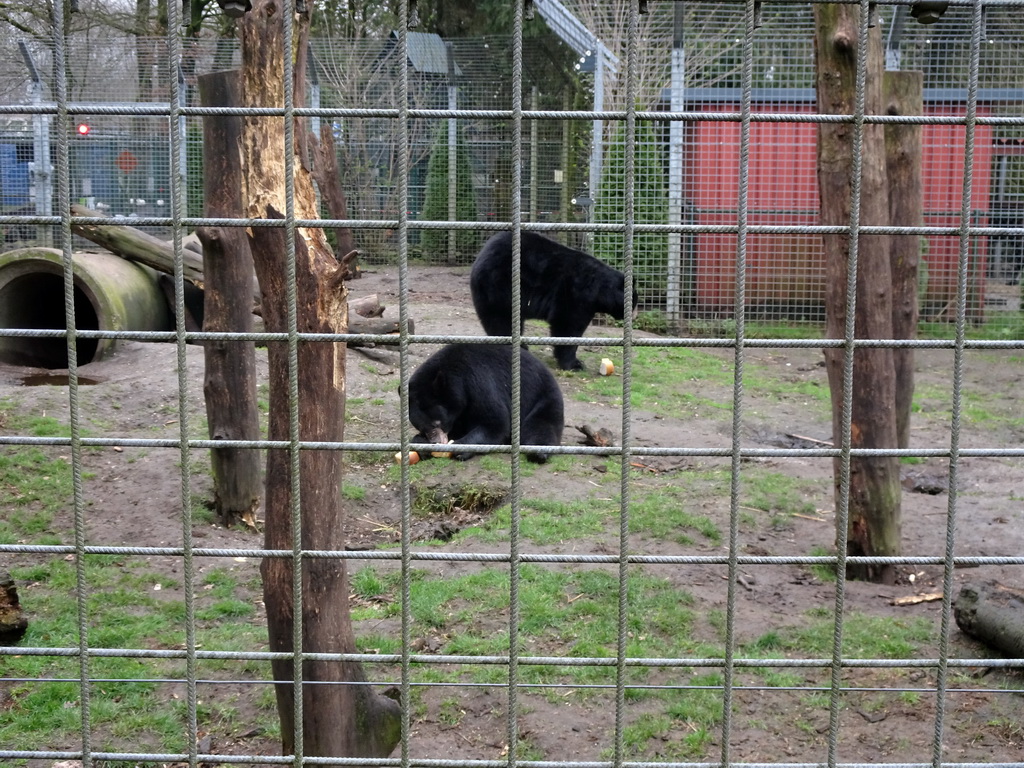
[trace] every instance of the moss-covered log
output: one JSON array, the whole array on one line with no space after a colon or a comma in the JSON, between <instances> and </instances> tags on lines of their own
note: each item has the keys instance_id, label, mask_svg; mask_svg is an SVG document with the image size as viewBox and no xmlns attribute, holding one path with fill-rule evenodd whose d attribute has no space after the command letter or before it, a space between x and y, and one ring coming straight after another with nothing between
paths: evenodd
<instances>
[{"instance_id":1,"label":"moss-covered log","mask_svg":"<svg viewBox=\"0 0 1024 768\"><path fill-rule=\"evenodd\" d=\"M1024 658L1024 591L995 584L981 585L963 585L954 605L955 620L962 631L998 651L1014 658Z\"/></svg>"}]
</instances>

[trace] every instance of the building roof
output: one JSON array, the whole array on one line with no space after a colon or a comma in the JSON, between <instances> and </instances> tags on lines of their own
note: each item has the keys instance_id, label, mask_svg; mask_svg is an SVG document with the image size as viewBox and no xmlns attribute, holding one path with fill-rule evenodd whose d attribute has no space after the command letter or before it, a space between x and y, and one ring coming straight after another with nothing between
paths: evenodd
<instances>
[{"instance_id":1,"label":"building roof","mask_svg":"<svg viewBox=\"0 0 1024 768\"><path fill-rule=\"evenodd\" d=\"M446 44L439 35L432 33L407 32L409 65L418 73L448 75L448 61ZM459 77L463 74L456 61L455 66L455 77ZM397 32L392 31L391 36L392 40L398 40Z\"/></svg>"}]
</instances>

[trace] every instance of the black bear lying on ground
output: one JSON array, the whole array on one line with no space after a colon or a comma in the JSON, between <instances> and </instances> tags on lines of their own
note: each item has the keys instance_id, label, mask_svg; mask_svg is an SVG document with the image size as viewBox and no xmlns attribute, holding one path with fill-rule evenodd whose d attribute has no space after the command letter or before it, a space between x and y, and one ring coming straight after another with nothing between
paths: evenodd
<instances>
[{"instance_id":1,"label":"black bear lying on ground","mask_svg":"<svg viewBox=\"0 0 1024 768\"><path fill-rule=\"evenodd\" d=\"M412 443L509 444L511 437L511 345L452 344L441 349L419 366L410 379L409 388L410 421L419 433L412 438ZM520 349L521 369L521 445L560 445L564 424L564 407L561 391L551 371L524 349ZM547 455L527 454L529 460L540 463L547 461ZM466 460L475 454L453 451L452 458Z\"/></svg>"},{"instance_id":2,"label":"black bear lying on ground","mask_svg":"<svg viewBox=\"0 0 1024 768\"><path fill-rule=\"evenodd\" d=\"M521 319L540 319L549 322L552 337L581 337L597 312L604 312L619 320L623 319L624 275L588 254L563 245L534 232L521 232ZM489 239L478 253L471 271L470 283L474 307L486 333L490 335L511 335L512 298L511 294L512 232L501 232ZM577 370L585 368L576 355L577 345L559 345L554 348L554 356L563 370ZM633 293L633 309L637 303L637 294Z\"/></svg>"}]
</instances>

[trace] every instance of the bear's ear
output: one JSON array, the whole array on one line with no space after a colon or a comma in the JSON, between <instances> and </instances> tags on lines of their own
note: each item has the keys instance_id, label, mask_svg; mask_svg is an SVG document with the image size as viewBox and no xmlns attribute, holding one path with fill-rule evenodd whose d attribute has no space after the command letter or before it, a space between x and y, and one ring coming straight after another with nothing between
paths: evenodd
<instances>
[{"instance_id":1,"label":"bear's ear","mask_svg":"<svg viewBox=\"0 0 1024 768\"><path fill-rule=\"evenodd\" d=\"M446 377L444 369L439 369L435 374L432 382L432 386L435 393L439 393L443 391L446 385Z\"/></svg>"}]
</instances>

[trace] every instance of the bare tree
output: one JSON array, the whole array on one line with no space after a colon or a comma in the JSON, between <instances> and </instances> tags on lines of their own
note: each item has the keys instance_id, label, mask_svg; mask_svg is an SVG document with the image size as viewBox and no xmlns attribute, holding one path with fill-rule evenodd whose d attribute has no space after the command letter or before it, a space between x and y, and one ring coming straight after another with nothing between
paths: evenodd
<instances>
[{"instance_id":1,"label":"bare tree","mask_svg":"<svg viewBox=\"0 0 1024 768\"><path fill-rule=\"evenodd\" d=\"M68 64L65 73L69 99L80 99L93 81L100 81L106 65L112 55L116 55L117 46L110 46L111 26L117 31L119 26L110 22L119 15L110 13L108 6L96 0L80 0L74 12L70 0L56 6L51 0L40 2L23 1L0 4L0 96L20 94L29 80L18 47L19 42L26 43L42 75L52 88L56 78L53 49L57 42L54 38L55 12L62 9L64 36L62 42Z\"/></svg>"},{"instance_id":2,"label":"bare tree","mask_svg":"<svg viewBox=\"0 0 1024 768\"><path fill-rule=\"evenodd\" d=\"M344 175L350 213L355 218L396 218L399 204L397 179L398 157L397 126L394 120L382 118L352 118L334 123L335 132L342 138L338 141L340 172ZM405 65L393 40L370 38L347 40L328 38L318 42L315 51L321 81L329 87L334 105L393 108L399 97L399 68ZM436 124L423 120L409 123L410 160L413 165L425 159L429 153ZM438 107L438 81L412 75L410 91L410 108ZM370 252L384 250L392 233L387 230L374 229L359 231L359 247Z\"/></svg>"},{"instance_id":3,"label":"bare tree","mask_svg":"<svg viewBox=\"0 0 1024 768\"><path fill-rule=\"evenodd\" d=\"M386 757L397 743L400 729L398 704L369 688L359 663L304 659L301 666L303 710L301 732L295 717L294 664L291 659L272 661L285 755L301 743L307 756ZM346 560L329 558L266 558L261 567L271 649L282 652L355 652L355 639L350 618ZM265 545L268 550L292 549L293 543L307 550L341 551L345 549L343 509L341 503L341 453L335 450L303 450L294 464L290 452L279 449L267 451ZM298 330L326 333L347 332L346 267L334 259L321 228L297 230L294 243ZM344 342L308 342L298 346L298 436L305 440L334 442L343 440L346 381ZM258 0L243 21L242 96L246 106L281 106L284 102L283 10L280 0ZM248 215L267 219L280 218L285 206L284 122L281 118L247 116L242 135L244 202ZM286 231L279 227L253 227L249 238L263 299L263 316L268 331L287 331ZM272 440L289 439L289 351L284 342L268 344L271 389L269 435ZM317 219L317 206L309 173L298 156L293 167L295 216ZM293 472L297 469L301 513L301 542L292 542ZM296 51L305 52L306 14L296 14ZM303 604L293 604L293 569L301 568ZM304 62L299 60L294 71L297 95L303 93ZM293 623L301 618L301 647L293 646Z\"/></svg>"},{"instance_id":4,"label":"bare tree","mask_svg":"<svg viewBox=\"0 0 1024 768\"><path fill-rule=\"evenodd\" d=\"M847 301L847 277L851 255L851 238L847 235L823 236L826 264L826 337L843 339L849 313L853 312L856 339L885 339L893 337L893 307L888 235L859 235L856 278L856 305L850 308ZM861 39L858 6L818 4L814 9L816 24L817 105L824 114L854 114L857 58L867 57L866 109L871 115L882 112L882 51L879 27L871 29L866 40ZM849 496L847 520L836 519L847 531L837 530L837 538L845 538L847 554L862 556L895 556L901 553L901 494L898 458L890 456L854 456L849 459ZM853 352L852 409L850 417L851 448L888 449L897 447L895 367L892 348L859 348ZM818 126L817 154L821 224L846 225L851 222L854 126L850 123L823 123ZM863 126L860 198L861 224L888 225L889 212L883 125ZM837 445L844 430L844 349L827 349L825 357L833 409L833 435ZM849 565L846 576L893 584L896 573L894 565ZM841 496L841 468L838 456L834 461L835 495L837 507Z\"/></svg>"}]
</instances>

